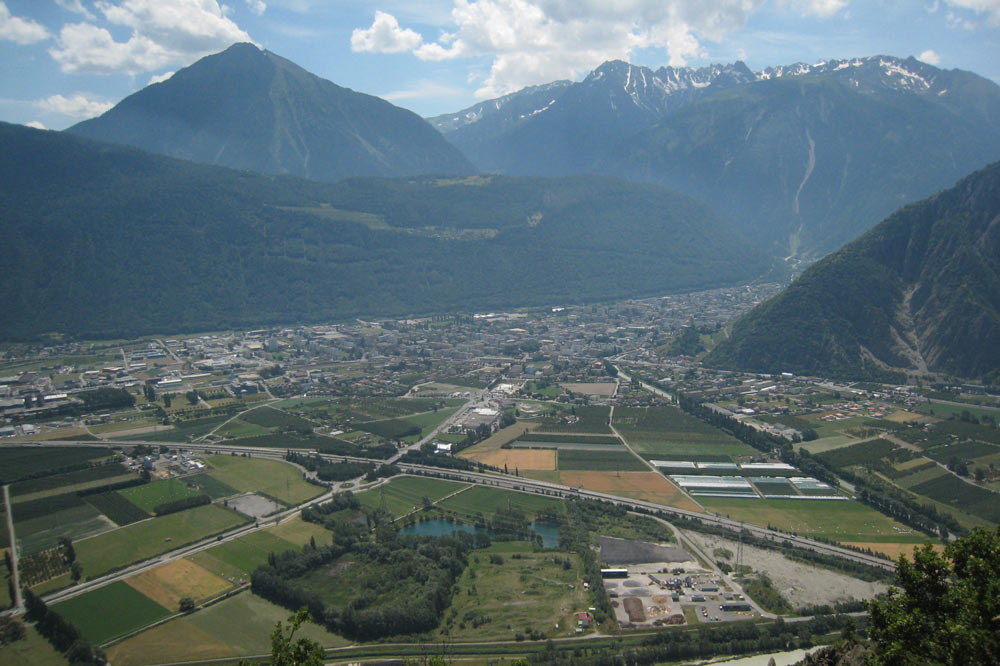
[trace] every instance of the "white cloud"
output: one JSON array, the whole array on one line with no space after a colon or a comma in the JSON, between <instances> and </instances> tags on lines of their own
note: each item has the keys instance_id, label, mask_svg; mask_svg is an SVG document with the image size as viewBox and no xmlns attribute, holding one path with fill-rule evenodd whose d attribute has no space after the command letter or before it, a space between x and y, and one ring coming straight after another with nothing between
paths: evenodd
<instances>
[{"instance_id":1,"label":"white cloud","mask_svg":"<svg viewBox=\"0 0 1000 666\"><path fill-rule=\"evenodd\" d=\"M929 49L924 51L917 56L917 59L928 64L936 66L940 64L941 60L940 55L931 49Z\"/></svg>"},{"instance_id":2,"label":"white cloud","mask_svg":"<svg viewBox=\"0 0 1000 666\"><path fill-rule=\"evenodd\" d=\"M101 0L94 5L111 25L132 29L128 41L116 42L109 30L90 23L67 24L61 27L56 46L48 51L65 73L114 74L120 73L133 74L154 71L168 66L189 64L199 58L223 49L236 42L251 42L250 36L225 15L217 0L122 0L117 3Z\"/></svg>"},{"instance_id":3,"label":"white cloud","mask_svg":"<svg viewBox=\"0 0 1000 666\"><path fill-rule=\"evenodd\" d=\"M11 15L5 3L0 1L0 40L11 41L24 45L33 43L47 39L50 35L47 29L40 24L30 19L26 19Z\"/></svg>"},{"instance_id":4,"label":"white cloud","mask_svg":"<svg viewBox=\"0 0 1000 666\"><path fill-rule=\"evenodd\" d=\"M453 0L451 20L435 41L423 41L417 33L400 27L392 15L382 12L370 29L354 31L351 46L357 51L366 50L388 52L410 50L420 59L434 61L468 57L490 57L492 61L489 71L478 78L477 97L493 97L533 84L578 76L611 59L628 59L636 49L664 49L671 65L682 66L692 57L704 57L703 40L717 42L746 25L749 16L763 4L764 0L601 0Z\"/></svg>"},{"instance_id":5,"label":"white cloud","mask_svg":"<svg viewBox=\"0 0 1000 666\"><path fill-rule=\"evenodd\" d=\"M71 12L82 15L88 19L93 20L96 18L93 13L84 6L83 5L81 0L55 0L57 5Z\"/></svg>"},{"instance_id":6,"label":"white cloud","mask_svg":"<svg viewBox=\"0 0 1000 666\"><path fill-rule=\"evenodd\" d=\"M43 130L47 130L46 126L42 123L38 121L30 121L24 124L29 127L36 129Z\"/></svg>"},{"instance_id":7,"label":"white cloud","mask_svg":"<svg viewBox=\"0 0 1000 666\"><path fill-rule=\"evenodd\" d=\"M795 8L798 12L804 16L813 16L821 18L829 18L837 14L849 4L849 0L780 0L779 5Z\"/></svg>"},{"instance_id":8,"label":"white cloud","mask_svg":"<svg viewBox=\"0 0 1000 666\"><path fill-rule=\"evenodd\" d=\"M44 111L70 117L83 119L97 116L112 108L113 103L90 99L82 93L76 93L67 98L60 94L53 95L47 98L35 101L35 106Z\"/></svg>"},{"instance_id":9,"label":"white cloud","mask_svg":"<svg viewBox=\"0 0 1000 666\"><path fill-rule=\"evenodd\" d=\"M368 29L354 29L351 36L351 51L360 52L395 53L412 50L420 46L422 39L421 35L410 29L402 29L395 17L390 14L377 10L372 24Z\"/></svg>"},{"instance_id":10,"label":"white cloud","mask_svg":"<svg viewBox=\"0 0 1000 666\"><path fill-rule=\"evenodd\" d=\"M252 13L258 16L262 16L266 10L267 6L263 0L245 0L246 4Z\"/></svg>"},{"instance_id":11,"label":"white cloud","mask_svg":"<svg viewBox=\"0 0 1000 666\"><path fill-rule=\"evenodd\" d=\"M946 0L949 5L971 10L979 14L986 14L990 24L995 25L1000 25L1000 0Z\"/></svg>"},{"instance_id":12,"label":"white cloud","mask_svg":"<svg viewBox=\"0 0 1000 666\"><path fill-rule=\"evenodd\" d=\"M418 82L413 86L409 88L388 93L380 96L390 101L413 99L424 99L428 98L437 99L444 97L462 96L468 93L462 89L440 84L432 81L423 80Z\"/></svg>"},{"instance_id":13,"label":"white cloud","mask_svg":"<svg viewBox=\"0 0 1000 666\"><path fill-rule=\"evenodd\" d=\"M151 85L157 83L165 81L172 77L175 71L169 71L164 73L150 77L147 85Z\"/></svg>"}]
</instances>

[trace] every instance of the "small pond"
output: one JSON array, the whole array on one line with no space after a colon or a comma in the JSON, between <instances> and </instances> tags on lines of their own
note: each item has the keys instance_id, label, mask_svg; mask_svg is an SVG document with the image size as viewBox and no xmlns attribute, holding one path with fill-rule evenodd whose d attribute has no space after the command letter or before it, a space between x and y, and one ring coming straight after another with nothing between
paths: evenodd
<instances>
[{"instance_id":1,"label":"small pond","mask_svg":"<svg viewBox=\"0 0 1000 666\"><path fill-rule=\"evenodd\" d=\"M488 530L461 523L452 522L442 518L435 518L403 528L400 533L405 535L428 536L443 536L459 531L470 533L484 533L494 535ZM559 526L551 523L536 522L529 524L533 532L541 536L543 547L548 548L554 548L558 546L559 540Z\"/></svg>"}]
</instances>

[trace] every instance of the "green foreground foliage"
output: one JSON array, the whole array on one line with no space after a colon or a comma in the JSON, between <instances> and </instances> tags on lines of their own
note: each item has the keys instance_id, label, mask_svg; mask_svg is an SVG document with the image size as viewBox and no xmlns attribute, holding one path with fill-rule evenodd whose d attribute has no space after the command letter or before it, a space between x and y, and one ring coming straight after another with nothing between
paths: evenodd
<instances>
[{"instance_id":1,"label":"green foreground foliage","mask_svg":"<svg viewBox=\"0 0 1000 666\"><path fill-rule=\"evenodd\" d=\"M894 666L906 664L943 664L951 666L1000 663L1000 526L991 530L977 528L968 535L948 545L942 556L929 545L915 551L913 561L901 556L897 566L898 588L891 588L885 598L869 603L871 626L869 633L875 648L868 662L874 666Z\"/></svg>"}]
</instances>

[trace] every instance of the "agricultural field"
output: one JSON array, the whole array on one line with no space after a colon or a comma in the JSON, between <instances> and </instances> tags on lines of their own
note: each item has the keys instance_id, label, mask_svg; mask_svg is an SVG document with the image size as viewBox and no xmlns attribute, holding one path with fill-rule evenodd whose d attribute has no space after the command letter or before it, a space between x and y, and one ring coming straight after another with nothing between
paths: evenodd
<instances>
[{"instance_id":1,"label":"agricultural field","mask_svg":"<svg viewBox=\"0 0 1000 666\"><path fill-rule=\"evenodd\" d=\"M511 449L503 448L530 430L535 425L525 421L521 421L498 431L486 439L460 452L458 456L471 460L503 469L504 464L508 464L508 454L512 453ZM551 458L547 457L534 464L545 464L548 466L537 469L555 469L555 454L551 451ZM525 465L519 467L526 469L535 469ZM513 467L518 465L511 463Z\"/></svg>"},{"instance_id":2,"label":"agricultural field","mask_svg":"<svg viewBox=\"0 0 1000 666\"><path fill-rule=\"evenodd\" d=\"M561 511L564 502L560 499L513 491L509 491L481 486L473 486L441 502L437 505L445 510L469 517L479 514L487 516L508 508L517 508L530 515L535 515L543 511Z\"/></svg>"},{"instance_id":3,"label":"agricultural field","mask_svg":"<svg viewBox=\"0 0 1000 666\"><path fill-rule=\"evenodd\" d=\"M188 559L179 559L143 572L125 579L125 583L145 596L172 612L178 612L181 598L190 597L197 603L201 603L217 596L232 588L230 582Z\"/></svg>"},{"instance_id":4,"label":"agricultural field","mask_svg":"<svg viewBox=\"0 0 1000 666\"><path fill-rule=\"evenodd\" d=\"M391 418L382 420L359 423L355 426L359 429L389 440L400 440L404 438L419 435L422 430L422 426L406 419Z\"/></svg>"},{"instance_id":5,"label":"agricultural field","mask_svg":"<svg viewBox=\"0 0 1000 666\"><path fill-rule=\"evenodd\" d=\"M69 472L20 481L11 485L10 492L14 502L26 501L56 494L74 492L130 479L136 478L136 475L130 472L123 466L117 463L112 463Z\"/></svg>"},{"instance_id":6,"label":"agricultural field","mask_svg":"<svg viewBox=\"0 0 1000 666\"><path fill-rule=\"evenodd\" d=\"M90 505L80 500L78 504L59 509L46 510L41 514L29 519L19 520L16 505L14 510L15 528L21 551L27 554L37 552L56 545L60 537L66 536L76 541L114 529L115 525ZM37 506L36 502L45 502L54 498L47 498L24 504L33 504ZM80 499L73 495L73 499Z\"/></svg>"},{"instance_id":7,"label":"agricultural field","mask_svg":"<svg viewBox=\"0 0 1000 666\"><path fill-rule=\"evenodd\" d=\"M240 492L257 492L274 498L287 505L296 505L323 493L323 488L304 481L298 468L280 461L235 456L216 455L204 458L212 468L209 475L218 481Z\"/></svg>"},{"instance_id":8,"label":"agricultural field","mask_svg":"<svg viewBox=\"0 0 1000 666\"><path fill-rule=\"evenodd\" d=\"M518 470L557 470L557 451L553 449L522 449L512 448L510 449L500 449L487 453L476 454L476 461L499 469Z\"/></svg>"},{"instance_id":9,"label":"agricultural field","mask_svg":"<svg viewBox=\"0 0 1000 666\"><path fill-rule=\"evenodd\" d=\"M549 637L563 637L575 630L576 622L573 613L588 610L588 594L582 584L582 566L577 555L564 553L532 552L528 544L503 542L470 554L470 564L457 583L458 590L438 632L441 640L510 640L527 629L537 631ZM562 562L569 562L569 567L565 568Z\"/></svg>"},{"instance_id":10,"label":"agricultural field","mask_svg":"<svg viewBox=\"0 0 1000 666\"><path fill-rule=\"evenodd\" d=\"M448 418L458 411L457 407L445 408L414 415L406 418L407 422L416 424L422 428L420 434L407 437L403 440L414 442L424 437Z\"/></svg>"},{"instance_id":11,"label":"agricultural field","mask_svg":"<svg viewBox=\"0 0 1000 666\"><path fill-rule=\"evenodd\" d=\"M211 504L137 523L91 538L75 542L75 548L78 560L82 564L85 578L93 578L113 569L143 560L237 526L247 521L243 516L217 505Z\"/></svg>"},{"instance_id":12,"label":"agricultural field","mask_svg":"<svg viewBox=\"0 0 1000 666\"><path fill-rule=\"evenodd\" d=\"M238 418L230 421L216 430L215 434L225 438L230 439L268 435L271 431L266 428L246 422Z\"/></svg>"},{"instance_id":13,"label":"agricultural field","mask_svg":"<svg viewBox=\"0 0 1000 666\"><path fill-rule=\"evenodd\" d=\"M22 447L5 446L0 449L0 483L7 484L30 477L51 475L56 473L89 467L90 463L106 459L112 456L113 452L106 448L96 447L51 447L41 448L32 446Z\"/></svg>"},{"instance_id":14,"label":"agricultural field","mask_svg":"<svg viewBox=\"0 0 1000 666\"><path fill-rule=\"evenodd\" d=\"M151 516L116 491L108 491L106 492L89 495L85 498L86 502L102 513L117 525L122 527L148 518Z\"/></svg>"},{"instance_id":15,"label":"agricultural field","mask_svg":"<svg viewBox=\"0 0 1000 666\"><path fill-rule=\"evenodd\" d=\"M885 464L882 460L888 457L903 460L913 457L910 451L884 439L877 439L821 453L816 457L838 468L856 466L864 467Z\"/></svg>"},{"instance_id":16,"label":"agricultural field","mask_svg":"<svg viewBox=\"0 0 1000 666\"><path fill-rule=\"evenodd\" d=\"M982 407L974 405L959 405L949 404L934 400L929 401L931 402L919 405L915 410L919 413L945 419L951 417L960 418L964 411L977 418L987 417L996 419L1000 419L1000 411L996 408Z\"/></svg>"},{"instance_id":17,"label":"agricultural field","mask_svg":"<svg viewBox=\"0 0 1000 666\"><path fill-rule=\"evenodd\" d=\"M614 394L617 385L616 382L592 382L588 383L572 382L559 384L568 391L587 395L610 396Z\"/></svg>"},{"instance_id":18,"label":"agricultural field","mask_svg":"<svg viewBox=\"0 0 1000 666\"><path fill-rule=\"evenodd\" d=\"M307 522L297 515L291 518L284 520L278 525L266 528L266 532L295 546L305 546L313 537L317 544L328 543L331 537L330 531L315 523Z\"/></svg>"},{"instance_id":19,"label":"agricultural field","mask_svg":"<svg viewBox=\"0 0 1000 666\"><path fill-rule=\"evenodd\" d=\"M220 415L189 419L184 421L177 422L171 430L152 433L142 437L143 441L164 442L183 442L190 441L207 434L229 419L231 415ZM182 402L187 406L187 402L181 395L173 399L176 406Z\"/></svg>"},{"instance_id":20,"label":"agricultural field","mask_svg":"<svg viewBox=\"0 0 1000 666\"><path fill-rule=\"evenodd\" d=\"M129 501L148 513L153 513L155 508L159 505L188 497L193 497L202 493L188 487L183 479L171 478L152 482L116 491Z\"/></svg>"},{"instance_id":21,"label":"agricultural field","mask_svg":"<svg viewBox=\"0 0 1000 666\"><path fill-rule=\"evenodd\" d=\"M878 542L899 543L922 543L926 540L925 536L856 501L789 500L777 499L747 499L705 497L698 499L709 511L734 519L761 526L769 526L780 530L806 536L816 536L836 541L869 543L873 549Z\"/></svg>"},{"instance_id":22,"label":"agricultural field","mask_svg":"<svg viewBox=\"0 0 1000 666\"><path fill-rule=\"evenodd\" d=\"M425 497L432 501L436 501L446 496L454 493L468 486L461 483L418 477L403 476L394 478L389 482L375 489L356 494L356 496L363 505L370 508L378 508L384 498L386 510L396 518L410 512L415 508L421 506Z\"/></svg>"},{"instance_id":23,"label":"agricultural field","mask_svg":"<svg viewBox=\"0 0 1000 666\"><path fill-rule=\"evenodd\" d=\"M1000 494L977 486L967 482L951 474L947 473L909 487L910 491L930 498L936 501L995 523L1000 521Z\"/></svg>"},{"instance_id":24,"label":"agricultural field","mask_svg":"<svg viewBox=\"0 0 1000 666\"><path fill-rule=\"evenodd\" d=\"M270 553L299 548L299 544L282 538L267 530L260 530L236 539L225 542L208 550L197 553L188 559L207 570L231 582L248 579L254 569L265 563Z\"/></svg>"},{"instance_id":25,"label":"agricultural field","mask_svg":"<svg viewBox=\"0 0 1000 666\"><path fill-rule=\"evenodd\" d=\"M646 471L650 469L648 465L626 450L618 451L562 449L558 451L557 462L559 471L584 470L607 471Z\"/></svg>"},{"instance_id":26,"label":"agricultural field","mask_svg":"<svg viewBox=\"0 0 1000 666\"><path fill-rule=\"evenodd\" d=\"M118 581L54 605L53 609L73 624L90 643L98 645L141 628L170 615L171 611L152 600L122 581Z\"/></svg>"},{"instance_id":27,"label":"agricultural field","mask_svg":"<svg viewBox=\"0 0 1000 666\"><path fill-rule=\"evenodd\" d=\"M603 449L624 451L623 443L618 437L607 435L590 435L582 434L574 435L543 433L527 433L509 444L510 448L533 448L595 450Z\"/></svg>"},{"instance_id":28,"label":"agricultural field","mask_svg":"<svg viewBox=\"0 0 1000 666\"><path fill-rule=\"evenodd\" d=\"M722 431L674 407L664 407L634 408L619 407L614 410L614 426L637 453L651 459L702 461L727 461L736 458L757 455L757 451Z\"/></svg>"},{"instance_id":29,"label":"agricultural field","mask_svg":"<svg viewBox=\"0 0 1000 666\"><path fill-rule=\"evenodd\" d=\"M312 430L316 424L304 418L265 405L244 413L239 416L241 421L267 429L282 428L288 427L297 429Z\"/></svg>"},{"instance_id":30,"label":"agricultural field","mask_svg":"<svg viewBox=\"0 0 1000 666\"><path fill-rule=\"evenodd\" d=\"M270 649L270 636L277 621L287 622L290 612L247 591L186 616L179 617L114 645L108 649L109 661L117 666L139 666L143 664L182 661L194 661L268 653ZM302 627L297 635L311 639L327 647L345 646L349 642L311 622Z\"/></svg>"},{"instance_id":31,"label":"agricultural field","mask_svg":"<svg viewBox=\"0 0 1000 666\"><path fill-rule=\"evenodd\" d=\"M198 494L207 494L211 499L215 500L236 495L239 491L224 483L207 473L200 473L193 475L184 477L183 481L187 485L195 489Z\"/></svg>"},{"instance_id":32,"label":"agricultural field","mask_svg":"<svg viewBox=\"0 0 1000 666\"><path fill-rule=\"evenodd\" d=\"M572 487L581 487L589 490L636 499L698 512L702 511L701 506L686 495L674 484L659 473L650 471L637 472L610 472L560 471L555 482Z\"/></svg>"},{"instance_id":33,"label":"agricultural field","mask_svg":"<svg viewBox=\"0 0 1000 666\"><path fill-rule=\"evenodd\" d=\"M575 406L570 413L566 413L561 416L555 416L543 417L536 429L540 432L612 434L608 423L610 408L605 406Z\"/></svg>"}]
</instances>

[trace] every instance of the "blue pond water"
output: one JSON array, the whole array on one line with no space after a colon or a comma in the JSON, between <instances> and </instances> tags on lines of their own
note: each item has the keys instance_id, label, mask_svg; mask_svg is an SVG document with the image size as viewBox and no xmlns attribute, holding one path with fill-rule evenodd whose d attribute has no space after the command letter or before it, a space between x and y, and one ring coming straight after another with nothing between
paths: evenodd
<instances>
[{"instance_id":1,"label":"blue pond water","mask_svg":"<svg viewBox=\"0 0 1000 666\"><path fill-rule=\"evenodd\" d=\"M435 518L406 527L400 530L400 534L422 536L443 536L459 531L470 533L486 533L494 536L489 530L460 523L451 522L441 518ZM549 523L535 522L530 525L531 529L542 538L543 547L548 548L558 547L559 537L559 526Z\"/></svg>"}]
</instances>

